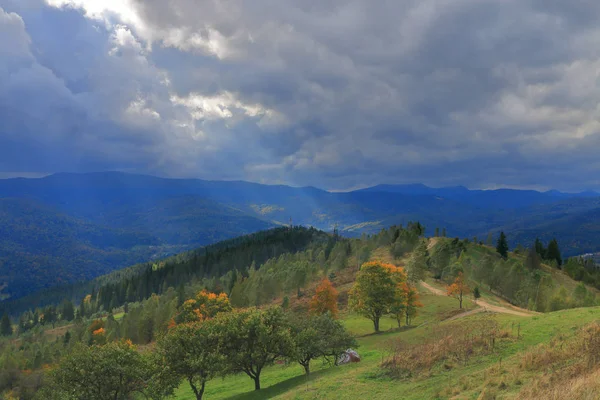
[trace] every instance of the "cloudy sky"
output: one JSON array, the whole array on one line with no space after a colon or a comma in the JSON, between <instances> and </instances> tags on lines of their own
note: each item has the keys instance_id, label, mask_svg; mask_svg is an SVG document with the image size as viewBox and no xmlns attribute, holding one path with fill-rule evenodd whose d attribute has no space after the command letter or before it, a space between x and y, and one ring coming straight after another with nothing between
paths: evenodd
<instances>
[{"instance_id":1,"label":"cloudy sky","mask_svg":"<svg viewBox=\"0 0 600 400\"><path fill-rule=\"evenodd\" d=\"M29 175L60 171L120 170L165 176L244 180L314 186L339 190L376 184L421 182L435 186L460 184L475 188L513 187L573 189L600 189L600 2L589 0L343 0L0 0L0 176Z\"/></svg>"}]
</instances>

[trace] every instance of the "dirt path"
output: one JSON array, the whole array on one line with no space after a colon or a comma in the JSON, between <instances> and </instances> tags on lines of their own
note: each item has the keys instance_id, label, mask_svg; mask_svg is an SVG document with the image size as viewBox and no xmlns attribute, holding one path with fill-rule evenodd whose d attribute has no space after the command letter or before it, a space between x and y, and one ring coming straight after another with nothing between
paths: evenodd
<instances>
[{"instance_id":1,"label":"dirt path","mask_svg":"<svg viewBox=\"0 0 600 400\"><path fill-rule=\"evenodd\" d=\"M531 316L537 313L510 305L510 306L505 307L493 305L483 300L480 299L475 302L480 308L463 313L450 318L449 320L460 318L480 312L487 311L514 315L521 316ZM447 295L443 290L436 288L421 280L421 285L426 289L432 293L436 295L443 296Z\"/></svg>"}]
</instances>

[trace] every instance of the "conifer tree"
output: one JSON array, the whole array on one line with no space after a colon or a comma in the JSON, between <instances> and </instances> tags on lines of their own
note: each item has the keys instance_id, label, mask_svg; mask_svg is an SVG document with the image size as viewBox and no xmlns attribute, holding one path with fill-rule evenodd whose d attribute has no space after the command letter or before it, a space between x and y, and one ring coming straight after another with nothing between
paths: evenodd
<instances>
[{"instance_id":1,"label":"conifer tree","mask_svg":"<svg viewBox=\"0 0 600 400\"><path fill-rule=\"evenodd\" d=\"M508 246L506 236L504 232L500 232L500 235L498 239L496 249L497 253L501 255L503 259L507 259L508 255Z\"/></svg>"},{"instance_id":2,"label":"conifer tree","mask_svg":"<svg viewBox=\"0 0 600 400\"><path fill-rule=\"evenodd\" d=\"M4 313L0 322L0 334L3 336L8 336L12 335L13 332L11 322L9 317L7 313Z\"/></svg>"},{"instance_id":3,"label":"conifer tree","mask_svg":"<svg viewBox=\"0 0 600 400\"><path fill-rule=\"evenodd\" d=\"M546 254L546 259L552 261L554 259L559 267L562 265L562 260L558 244L556 239L554 238L549 242Z\"/></svg>"}]
</instances>

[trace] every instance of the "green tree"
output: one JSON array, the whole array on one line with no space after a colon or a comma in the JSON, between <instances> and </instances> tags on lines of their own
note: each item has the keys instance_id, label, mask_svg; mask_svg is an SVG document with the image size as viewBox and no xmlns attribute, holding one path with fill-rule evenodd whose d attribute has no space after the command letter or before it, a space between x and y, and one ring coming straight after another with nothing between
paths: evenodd
<instances>
[{"instance_id":1,"label":"green tree","mask_svg":"<svg viewBox=\"0 0 600 400\"><path fill-rule=\"evenodd\" d=\"M536 250L535 247L533 248L528 249L527 255L525 261L525 267L530 270L537 270L541 268L541 260L539 254Z\"/></svg>"},{"instance_id":2,"label":"green tree","mask_svg":"<svg viewBox=\"0 0 600 400\"><path fill-rule=\"evenodd\" d=\"M382 316L389 313L394 304L402 298L400 294L402 290L401 284L406 281L406 275L402 269L391 264L383 263L376 261L363 264L357 275L354 285L350 292L350 307L355 311L368 318L373 322L375 332L379 332L380 320Z\"/></svg>"},{"instance_id":3,"label":"green tree","mask_svg":"<svg viewBox=\"0 0 600 400\"><path fill-rule=\"evenodd\" d=\"M48 395L40 398L61 399L94 400L130 400L135 393L147 393L153 372L149 362L130 343L122 342L114 342L103 346L94 346L88 347L78 343L71 353L64 358L50 374L49 378Z\"/></svg>"},{"instance_id":4,"label":"green tree","mask_svg":"<svg viewBox=\"0 0 600 400\"><path fill-rule=\"evenodd\" d=\"M562 259L560 251L557 240L554 238L549 242L546 254L546 259L548 260L552 260L556 261L556 262L560 269L560 267L562 264Z\"/></svg>"},{"instance_id":5,"label":"green tree","mask_svg":"<svg viewBox=\"0 0 600 400\"><path fill-rule=\"evenodd\" d=\"M61 318L64 320L68 321L72 321L75 317L75 309L73 304L70 300L66 300L62 303L61 312Z\"/></svg>"},{"instance_id":6,"label":"green tree","mask_svg":"<svg viewBox=\"0 0 600 400\"><path fill-rule=\"evenodd\" d=\"M508 255L508 245L506 236L502 230L498 239L496 249L497 252L503 259L507 259Z\"/></svg>"},{"instance_id":7,"label":"green tree","mask_svg":"<svg viewBox=\"0 0 600 400\"><path fill-rule=\"evenodd\" d=\"M10 319L7 313L4 313L0 322L0 334L3 336L8 336L12 335L13 331Z\"/></svg>"},{"instance_id":8,"label":"green tree","mask_svg":"<svg viewBox=\"0 0 600 400\"><path fill-rule=\"evenodd\" d=\"M539 238L536 238L534 245L535 250L541 259L546 259L546 253L547 251L543 244L540 240Z\"/></svg>"},{"instance_id":9,"label":"green tree","mask_svg":"<svg viewBox=\"0 0 600 400\"><path fill-rule=\"evenodd\" d=\"M196 322L178 325L170 329L167 334L158 340L156 351L156 355L159 366L162 370L157 378L158 384L166 394L171 394L179 385L182 379L187 382L198 400L202 399L205 389L206 382L224 370L225 364L224 357L219 350L220 334L211 320Z\"/></svg>"},{"instance_id":10,"label":"green tree","mask_svg":"<svg viewBox=\"0 0 600 400\"><path fill-rule=\"evenodd\" d=\"M293 350L293 343L288 325L283 310L279 307L275 307L265 310L251 309L237 310L227 313L220 314L215 318L216 328L221 334L221 350L226 360L228 372L237 373L244 372L255 382L255 390L260 390L260 379L261 373L266 366L273 364L276 359L289 356Z\"/></svg>"},{"instance_id":11,"label":"green tree","mask_svg":"<svg viewBox=\"0 0 600 400\"><path fill-rule=\"evenodd\" d=\"M474 288L473 292L473 296L475 300L479 299L481 296L480 290L478 286Z\"/></svg>"},{"instance_id":12,"label":"green tree","mask_svg":"<svg viewBox=\"0 0 600 400\"><path fill-rule=\"evenodd\" d=\"M428 253L427 248L427 242L423 240L417 246L412 253L407 265L407 277L410 282L416 283L424 279L426 274L427 268Z\"/></svg>"}]
</instances>

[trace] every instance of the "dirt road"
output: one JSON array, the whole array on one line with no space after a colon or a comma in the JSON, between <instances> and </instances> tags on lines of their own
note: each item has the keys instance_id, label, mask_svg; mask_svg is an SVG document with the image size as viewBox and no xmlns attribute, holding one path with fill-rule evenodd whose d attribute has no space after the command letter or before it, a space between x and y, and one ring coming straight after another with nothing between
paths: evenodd
<instances>
[{"instance_id":1,"label":"dirt road","mask_svg":"<svg viewBox=\"0 0 600 400\"><path fill-rule=\"evenodd\" d=\"M537 313L517 307L510 305L505 306L507 307L492 305L484 300L480 299L475 302L480 308L463 313L450 318L450 320L459 318L474 314L478 312L486 311L500 313L515 315L520 316L531 316ZM443 296L448 295L442 290L434 287L425 282L421 281L421 285L426 289L432 293L436 295Z\"/></svg>"}]
</instances>

